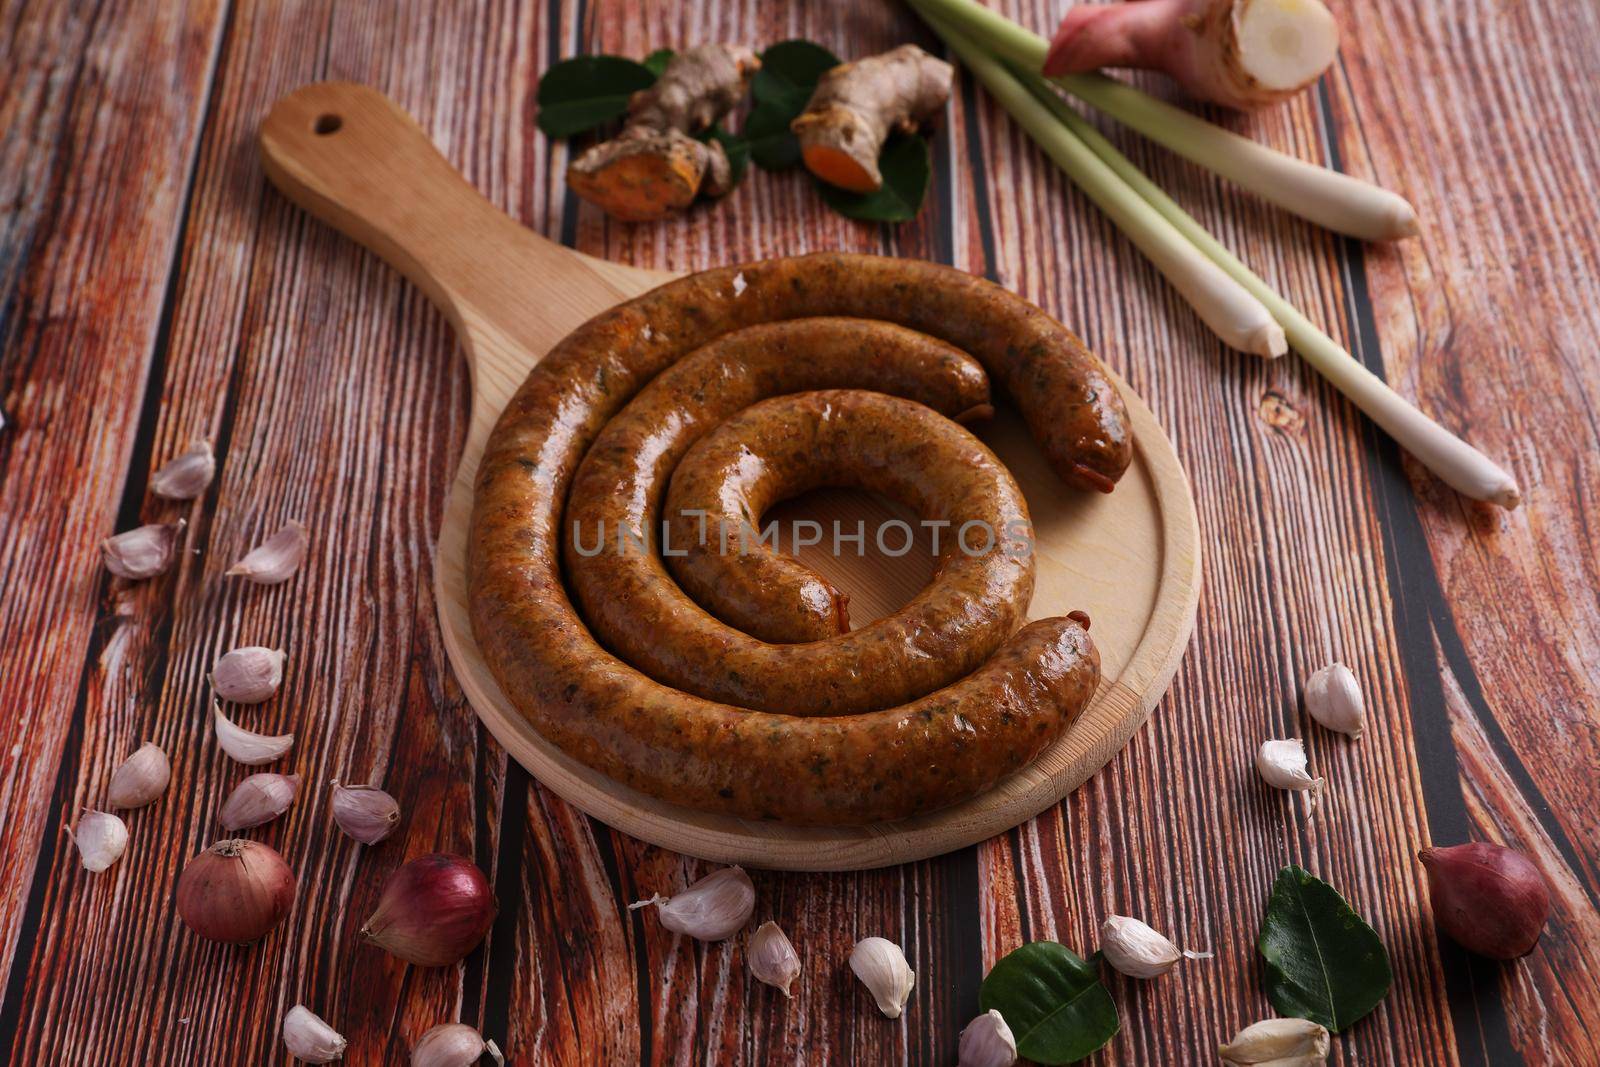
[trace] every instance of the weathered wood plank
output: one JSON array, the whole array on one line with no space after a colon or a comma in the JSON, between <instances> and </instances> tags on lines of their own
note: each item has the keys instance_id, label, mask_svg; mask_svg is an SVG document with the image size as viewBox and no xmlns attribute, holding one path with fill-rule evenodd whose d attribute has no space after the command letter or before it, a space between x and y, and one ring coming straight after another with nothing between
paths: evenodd
<instances>
[{"instance_id":1,"label":"weathered wood plank","mask_svg":"<svg viewBox=\"0 0 1600 1067\"><path fill-rule=\"evenodd\" d=\"M144 386L152 359L213 59L222 27L222 5L73 4L16 2L0 10L0 320L0 530L0 819L0 970L7 977L0 1026L17 1017L14 995L26 980L35 925L62 892L92 899L98 938L133 901L122 901L112 885L48 876L63 830L87 797L72 784L80 746L99 724L82 710L99 693L85 681L86 669L121 658L128 620L140 616L159 626L173 578L136 588L108 580L99 565L97 542L138 515L122 503L129 461L148 445L136 445ZM148 678L117 672L114 682L127 702L147 692Z\"/></svg>"}]
</instances>

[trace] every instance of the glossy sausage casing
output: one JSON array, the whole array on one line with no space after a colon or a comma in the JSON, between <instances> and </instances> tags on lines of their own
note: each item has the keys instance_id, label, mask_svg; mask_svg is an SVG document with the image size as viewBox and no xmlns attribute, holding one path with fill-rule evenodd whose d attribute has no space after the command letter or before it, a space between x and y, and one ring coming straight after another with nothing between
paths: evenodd
<instances>
[{"instance_id":1,"label":"glossy sausage casing","mask_svg":"<svg viewBox=\"0 0 1600 1067\"><path fill-rule=\"evenodd\" d=\"M1078 486L1107 489L1128 465L1132 443L1124 407L1106 373L1075 337L1037 308L986 281L930 264L830 253L704 272L663 287L596 317L559 344L531 374L503 412L480 462L467 562L474 636L504 692L548 740L588 766L654 796L728 814L809 823L860 823L909 817L969 798L1028 762L1082 710L1098 679L1098 661L1086 631L1072 619L1045 620L1026 627L967 679L906 705L863 715L805 718L747 711L683 694L650 679L599 646L568 599L561 572L563 507L578 464L603 427L652 377L710 339L747 326L824 314L889 320L952 343L977 358L1015 399L1040 446L1061 476Z\"/></svg>"}]
</instances>

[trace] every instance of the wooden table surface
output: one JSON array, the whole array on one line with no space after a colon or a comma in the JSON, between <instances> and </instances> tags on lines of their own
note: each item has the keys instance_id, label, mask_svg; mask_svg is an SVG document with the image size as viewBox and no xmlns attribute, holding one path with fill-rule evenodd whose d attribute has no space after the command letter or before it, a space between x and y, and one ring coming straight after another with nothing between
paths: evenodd
<instances>
[{"instance_id":1,"label":"wooden table surface","mask_svg":"<svg viewBox=\"0 0 1600 1067\"><path fill-rule=\"evenodd\" d=\"M1334 0L1345 34L1340 62L1312 94L1254 117L1214 116L1254 138L1397 189L1420 209L1421 238L1368 247L1315 229L1118 130L1116 142L1250 264L1404 394L1513 470L1527 502L1513 514L1466 503L1428 476L1295 357L1271 364L1222 349L1175 293L982 93L965 80L934 143L934 189L919 219L897 228L856 225L827 212L801 176L754 174L732 199L662 225L616 226L567 193L565 149L536 132L532 88L548 63L581 50L640 56L659 45L810 37L847 57L930 36L895 3L484 2L9 0L0 4L0 953L0 1045L16 1064L244 1064L285 1062L277 1020L302 1001L345 1032L350 1064L398 1063L423 1029L456 1017L484 1028L521 1064L950 1064L987 966L1024 940L1053 938L1088 953L1106 913L1131 913L1214 957L1150 983L1111 978L1123 1028L1095 1063L1204 1063L1235 1029L1269 1014L1253 942L1278 867L1300 862L1341 889L1389 946L1396 985L1375 1014L1335 1041L1334 1063L1600 1063L1600 712L1600 363L1600 52L1600 4L1517 0ZM539 233L623 263L684 269L821 248L865 249L949 262L1014 287L1074 327L1150 404L1188 466L1202 522L1206 587L1194 640L1169 694L1128 748L1066 802L1005 836L936 860L862 874L755 874L760 910L787 929L806 962L792 1002L749 979L739 945L679 941L625 904L696 878L703 865L608 831L534 784L480 728L447 666L435 618L433 542L467 416L465 367L445 321L389 268L287 203L262 178L252 133L273 100L305 82L336 78L373 84L402 103L479 189ZM197 941L171 904L182 864L221 833L216 810L242 772L219 752L207 723L205 673L220 651L254 642L288 648L285 690L246 722L299 735L293 766L309 785L287 817L253 834L286 853L302 882L291 918L261 944L240 950ZM1473 838L1507 842L1530 853L1553 887L1554 915L1538 949L1511 965L1476 961L1435 934L1415 850ZM433 849L467 853L492 874L502 909L486 947L452 970L418 971L357 940L385 876L408 856ZM161 803L130 815L131 847L108 873L84 873L64 832L142 738L172 754L174 785ZM163 579L127 584L101 569L95 544L110 532L183 515L193 550ZM910 1010L896 1023L873 1012L842 961L854 940L871 933L901 941L919 975ZM1331 658L1353 666L1370 700L1370 731L1356 744L1309 725L1297 707L1299 681ZM408 816L395 839L361 849L332 827L327 781L382 781ZM1255 780L1250 756L1263 738L1297 735L1330 786L1315 819ZM293 583L268 589L222 579L227 563L289 517L312 528L311 556ZM151 471L196 436L215 442L219 477L192 506L163 503L146 492ZM1065 4L1009 0L1011 15L1046 29Z\"/></svg>"}]
</instances>

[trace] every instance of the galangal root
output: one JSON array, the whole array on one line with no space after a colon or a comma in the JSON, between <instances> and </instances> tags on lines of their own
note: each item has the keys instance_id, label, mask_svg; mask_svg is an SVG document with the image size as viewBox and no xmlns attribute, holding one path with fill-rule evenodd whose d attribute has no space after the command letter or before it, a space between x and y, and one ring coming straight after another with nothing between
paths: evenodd
<instances>
[{"instance_id":1,"label":"galangal root","mask_svg":"<svg viewBox=\"0 0 1600 1067\"><path fill-rule=\"evenodd\" d=\"M1332 63L1339 45L1338 25L1321 0L1140 0L1106 5L1081 5L1069 11L1057 30L1043 69L1047 76L1058 76L1112 66L1158 70L1167 73L1198 99L1246 110L1281 102L1315 82Z\"/></svg>"},{"instance_id":2,"label":"galangal root","mask_svg":"<svg viewBox=\"0 0 1600 1067\"><path fill-rule=\"evenodd\" d=\"M883 184L877 161L885 141L892 131L911 133L944 106L949 97L953 76L953 66L909 44L876 56L838 66L823 74L805 111L790 126L800 142L805 167L822 181L856 193L875 192Z\"/></svg>"},{"instance_id":3,"label":"galangal root","mask_svg":"<svg viewBox=\"0 0 1600 1067\"><path fill-rule=\"evenodd\" d=\"M753 50L738 45L706 44L675 55L654 85L633 95L624 128L615 138L591 147L569 165L566 180L575 193L623 221L654 220L685 209L698 195L721 196L731 190L730 165L722 146L714 141L702 142L691 135L704 132L741 101L760 62Z\"/></svg>"}]
</instances>

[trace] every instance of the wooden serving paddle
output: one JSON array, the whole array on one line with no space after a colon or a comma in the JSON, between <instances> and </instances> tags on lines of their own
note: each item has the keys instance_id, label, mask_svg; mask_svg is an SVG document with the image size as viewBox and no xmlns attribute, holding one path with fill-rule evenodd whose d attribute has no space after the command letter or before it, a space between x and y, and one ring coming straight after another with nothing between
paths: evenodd
<instances>
[{"instance_id":1,"label":"wooden serving paddle","mask_svg":"<svg viewBox=\"0 0 1600 1067\"><path fill-rule=\"evenodd\" d=\"M950 809L896 824L850 828L797 828L710 815L643 796L577 763L543 740L502 693L478 651L469 623L464 566L475 470L494 421L533 365L571 330L601 311L678 275L618 265L567 249L527 230L485 200L437 151L411 117L374 89L349 83L318 83L281 98L261 126L259 144L266 174L290 199L378 254L425 292L453 323L471 367L473 397L468 435L440 531L436 584L442 634L464 692L491 732L542 784L607 824L656 844L713 860L794 869L858 869L935 855L1002 832L1053 804L1105 763L1142 723L1170 681L1193 625L1200 586L1195 508L1181 466L1152 414L1120 380L1138 439L1134 464L1111 496L1070 492L1060 484L1015 417L1003 414L980 434L1011 468L1027 497L1035 526L1038 579L1031 617L1088 610L1102 658L1104 683L1079 723L1036 761L983 796ZM806 553L801 557L850 594L857 624L897 607L924 581L927 569L907 560ZM896 516L894 507L849 493L807 500L808 516L825 522Z\"/></svg>"}]
</instances>

